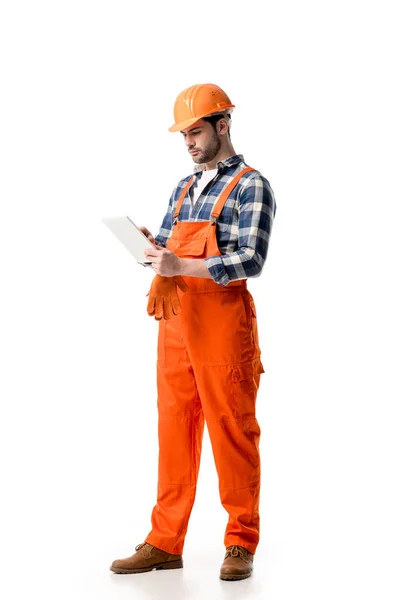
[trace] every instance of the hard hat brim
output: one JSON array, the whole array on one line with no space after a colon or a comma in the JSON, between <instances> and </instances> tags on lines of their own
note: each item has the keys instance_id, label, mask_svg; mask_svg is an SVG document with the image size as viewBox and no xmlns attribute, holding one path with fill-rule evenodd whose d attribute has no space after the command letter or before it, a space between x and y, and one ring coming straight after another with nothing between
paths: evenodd
<instances>
[{"instance_id":1,"label":"hard hat brim","mask_svg":"<svg viewBox=\"0 0 400 600\"><path fill-rule=\"evenodd\" d=\"M199 119L197 116L196 118L192 118L175 124L167 129L171 132L176 132L181 131L189 127L193 124L199 121L202 117Z\"/></svg>"},{"instance_id":2,"label":"hard hat brim","mask_svg":"<svg viewBox=\"0 0 400 600\"><path fill-rule=\"evenodd\" d=\"M220 113L229 110L227 109L232 109L236 106L231 104L223 108L219 108L218 110L214 110L211 112L201 116L202 117L197 117L182 121L171 126L168 130L171 132L176 132L184 130L205 117Z\"/></svg>"}]
</instances>

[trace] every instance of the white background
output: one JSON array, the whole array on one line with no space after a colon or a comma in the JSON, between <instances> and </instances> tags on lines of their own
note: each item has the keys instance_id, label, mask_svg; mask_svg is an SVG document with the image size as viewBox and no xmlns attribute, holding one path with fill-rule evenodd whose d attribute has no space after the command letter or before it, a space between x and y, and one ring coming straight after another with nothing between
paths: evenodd
<instances>
[{"instance_id":1,"label":"white background","mask_svg":"<svg viewBox=\"0 0 400 600\"><path fill-rule=\"evenodd\" d=\"M398 27L394 1L213 2L51 1L2 1L0 12L0 130L1 400L1 595L5 598L81 599L170 598L181 600L210 598L329 599L399 599L400 523L399 455L399 156ZM218 500L218 483L206 435L197 498L186 541L184 570L125 576L113 575L108 569L113 559L130 555L148 532L156 491L157 444L155 368L157 324L145 313L152 272L139 266L100 221L103 216L127 215L156 234L175 183L193 169L180 134L169 134L175 97L182 89L199 82L217 82L234 101L232 136L235 150L270 180L278 205L267 263L261 277L248 283L257 306L265 372L258 397L258 416L262 431L262 531L252 579L231 584L219 580L226 515Z\"/></svg>"}]
</instances>

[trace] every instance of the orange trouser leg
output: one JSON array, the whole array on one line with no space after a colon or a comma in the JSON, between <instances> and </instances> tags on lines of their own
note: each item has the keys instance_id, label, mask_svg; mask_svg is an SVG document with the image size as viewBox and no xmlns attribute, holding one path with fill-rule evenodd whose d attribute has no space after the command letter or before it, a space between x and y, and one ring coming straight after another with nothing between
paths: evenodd
<instances>
[{"instance_id":1,"label":"orange trouser leg","mask_svg":"<svg viewBox=\"0 0 400 600\"><path fill-rule=\"evenodd\" d=\"M158 398L158 410L159 458L157 503L152 512L152 529L146 539L147 542L169 553L182 554L188 523L195 497L204 428L204 417L192 369L183 339L180 332L180 314L169 321L161 321L159 327L157 374Z\"/></svg>"},{"instance_id":2,"label":"orange trouser leg","mask_svg":"<svg viewBox=\"0 0 400 600\"><path fill-rule=\"evenodd\" d=\"M231 365L195 365L196 379L208 429L219 479L220 499L229 516L224 539L225 547L232 545L241 545L254 554L259 541L260 458L259 451L260 430L255 414L256 398L260 375L251 376L250 365L242 371L243 379L237 382L233 376Z\"/></svg>"},{"instance_id":3,"label":"orange trouser leg","mask_svg":"<svg viewBox=\"0 0 400 600\"><path fill-rule=\"evenodd\" d=\"M254 554L259 541L260 456L259 451L260 428L256 418L256 400L262 369L259 358L260 354L256 317L251 294L246 290L236 289L224 290L210 282L210 292L185 293L181 299L184 311L182 321L187 348L193 368L197 387L209 433L218 475L221 502L229 515L224 541L226 547L230 545L241 545Z\"/></svg>"}]
</instances>

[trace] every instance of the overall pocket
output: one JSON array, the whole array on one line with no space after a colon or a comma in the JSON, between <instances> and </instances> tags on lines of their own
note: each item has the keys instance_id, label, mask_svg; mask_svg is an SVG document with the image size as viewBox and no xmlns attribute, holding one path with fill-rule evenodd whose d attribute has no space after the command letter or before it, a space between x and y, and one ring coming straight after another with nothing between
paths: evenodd
<instances>
[{"instance_id":1,"label":"overall pocket","mask_svg":"<svg viewBox=\"0 0 400 600\"><path fill-rule=\"evenodd\" d=\"M207 240L206 238L198 239L190 239L192 240L171 238L170 237L167 248L181 258L190 257L202 258L205 254L205 248Z\"/></svg>"},{"instance_id":2,"label":"overall pocket","mask_svg":"<svg viewBox=\"0 0 400 600\"><path fill-rule=\"evenodd\" d=\"M234 410L236 419L244 421L255 418L256 397L260 381L260 375L265 372L260 358L254 358L253 360L243 363L232 365L233 390L234 396Z\"/></svg>"}]
</instances>

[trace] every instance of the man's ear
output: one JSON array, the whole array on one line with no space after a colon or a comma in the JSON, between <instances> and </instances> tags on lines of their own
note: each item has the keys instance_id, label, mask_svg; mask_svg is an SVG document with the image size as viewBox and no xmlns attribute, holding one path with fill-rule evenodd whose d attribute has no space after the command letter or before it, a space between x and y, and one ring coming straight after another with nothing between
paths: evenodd
<instances>
[{"instance_id":1,"label":"man's ear","mask_svg":"<svg viewBox=\"0 0 400 600\"><path fill-rule=\"evenodd\" d=\"M224 118L223 118L218 121L219 133L221 134L225 134L229 129L229 125L226 119Z\"/></svg>"}]
</instances>

